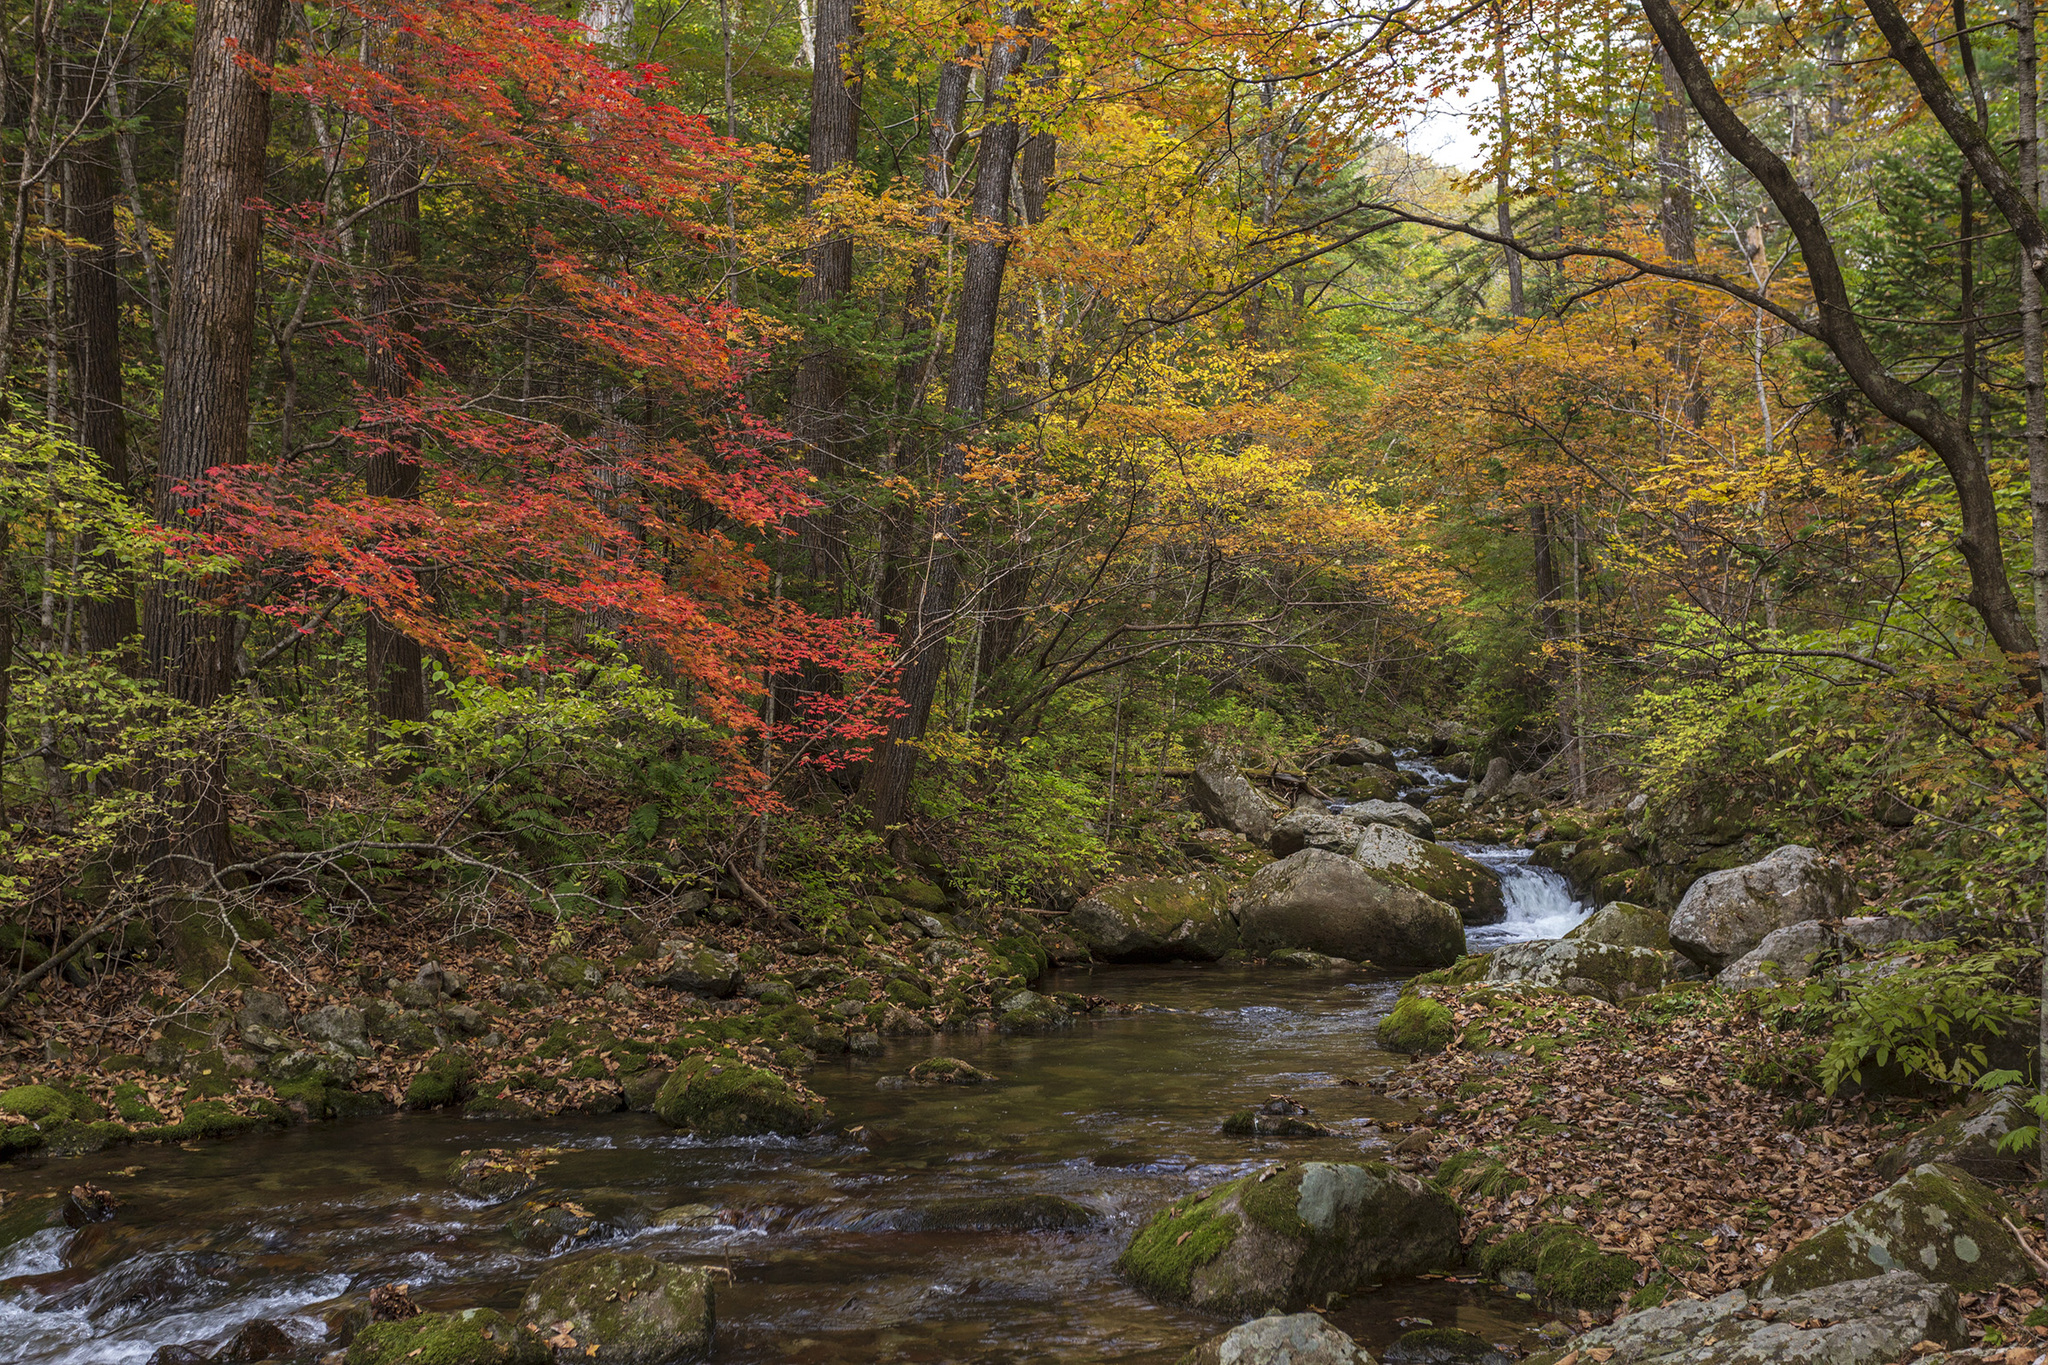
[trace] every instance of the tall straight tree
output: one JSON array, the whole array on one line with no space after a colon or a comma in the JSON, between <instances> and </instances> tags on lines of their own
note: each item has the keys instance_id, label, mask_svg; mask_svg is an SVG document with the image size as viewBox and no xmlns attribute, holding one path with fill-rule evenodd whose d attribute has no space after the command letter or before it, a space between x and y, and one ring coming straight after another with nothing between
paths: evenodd
<instances>
[{"instance_id":1,"label":"tall straight tree","mask_svg":"<svg viewBox=\"0 0 2048 1365\"><path fill-rule=\"evenodd\" d=\"M873 828L882 831L901 823L918 754L948 656L948 636L960 590L958 497L969 447L985 428L988 387L1010 245L1010 193L1021 133L1013 112L1014 88L1029 48L1030 11L1005 7L1001 29L989 42L983 74L984 123L962 269L952 361L947 387L947 412L951 429L940 467L940 492L923 579L909 614L899 678L903 707L863 778L863 791Z\"/></svg>"},{"instance_id":2,"label":"tall straight tree","mask_svg":"<svg viewBox=\"0 0 2048 1365\"><path fill-rule=\"evenodd\" d=\"M284 0L198 0L171 266L173 297L168 321L155 503L158 524L180 531L207 523L209 472L245 461L249 448L250 384L263 218L255 202L262 192L270 117L270 88L251 63L269 63L274 55ZM231 636L212 584L192 576L159 576L146 598L144 626L146 665L174 701L201 709L219 701L227 682ZM226 861L229 849L224 760L217 749L167 768L169 820L160 874L186 883Z\"/></svg>"}]
</instances>

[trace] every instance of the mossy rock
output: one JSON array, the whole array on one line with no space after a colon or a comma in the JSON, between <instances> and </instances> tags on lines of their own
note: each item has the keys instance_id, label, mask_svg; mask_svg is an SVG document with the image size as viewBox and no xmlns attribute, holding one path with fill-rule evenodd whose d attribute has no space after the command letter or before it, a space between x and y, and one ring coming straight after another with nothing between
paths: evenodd
<instances>
[{"instance_id":1,"label":"mossy rock","mask_svg":"<svg viewBox=\"0 0 2048 1365\"><path fill-rule=\"evenodd\" d=\"M547 1270L534 1281L522 1305L520 1318L549 1325L552 1343L562 1357L593 1360L601 1365L667 1365L707 1354L714 1331L714 1295L710 1269L670 1265L641 1254L601 1252L577 1257Z\"/></svg>"},{"instance_id":2,"label":"mossy rock","mask_svg":"<svg viewBox=\"0 0 2048 1365\"><path fill-rule=\"evenodd\" d=\"M1606 878L1639 869L1644 861L1637 854L1609 840L1589 838L1578 842L1562 870L1574 886L1583 889L1594 889Z\"/></svg>"},{"instance_id":3,"label":"mossy rock","mask_svg":"<svg viewBox=\"0 0 2048 1365\"><path fill-rule=\"evenodd\" d=\"M1499 874L1459 852L1389 824L1368 825L1353 856L1374 872L1404 884L1433 899L1455 908L1466 925L1486 925L1500 922L1507 913Z\"/></svg>"},{"instance_id":4,"label":"mossy rock","mask_svg":"<svg viewBox=\"0 0 2048 1365\"><path fill-rule=\"evenodd\" d=\"M529 1148L514 1150L491 1148L463 1153L452 1166L449 1176L450 1184L464 1197L486 1203L499 1203L515 1198L531 1190L538 1182L540 1172L553 1163L558 1148Z\"/></svg>"},{"instance_id":5,"label":"mossy rock","mask_svg":"<svg viewBox=\"0 0 2048 1365\"><path fill-rule=\"evenodd\" d=\"M823 1102L776 1074L733 1058L698 1055L685 1060L676 1068L656 1097L654 1112L672 1126L712 1139L770 1134L800 1136L812 1132L829 1118Z\"/></svg>"},{"instance_id":6,"label":"mossy rock","mask_svg":"<svg viewBox=\"0 0 2048 1365\"><path fill-rule=\"evenodd\" d=\"M117 1086L113 1095L114 1108L120 1119L131 1124L144 1125L153 1125L162 1123L162 1113L150 1103L145 1089L139 1082L127 1081Z\"/></svg>"},{"instance_id":7,"label":"mossy rock","mask_svg":"<svg viewBox=\"0 0 2048 1365\"><path fill-rule=\"evenodd\" d=\"M1386 1348L1380 1358L1387 1365L1509 1365L1511 1358L1483 1338L1471 1332L1453 1327L1431 1326L1405 1332Z\"/></svg>"},{"instance_id":8,"label":"mossy rock","mask_svg":"<svg viewBox=\"0 0 2048 1365\"><path fill-rule=\"evenodd\" d=\"M1499 1239L1479 1253L1478 1265L1481 1272L1514 1288L1532 1293L1554 1306L1607 1311L1636 1286L1638 1264L1627 1256L1605 1252L1581 1229L1567 1224L1546 1224Z\"/></svg>"},{"instance_id":9,"label":"mossy rock","mask_svg":"<svg viewBox=\"0 0 2048 1365\"><path fill-rule=\"evenodd\" d=\"M60 1122L67 1120L104 1117L104 1112L74 1092L46 1084L37 1083L19 1086L0 1093L0 1113L13 1114L37 1124Z\"/></svg>"},{"instance_id":10,"label":"mossy rock","mask_svg":"<svg viewBox=\"0 0 2048 1365\"><path fill-rule=\"evenodd\" d=\"M1252 1108L1245 1108L1230 1114L1221 1124L1219 1130L1223 1135L1238 1137L1314 1138L1335 1136L1334 1131L1325 1125L1293 1114L1275 1114Z\"/></svg>"},{"instance_id":11,"label":"mossy rock","mask_svg":"<svg viewBox=\"0 0 2048 1365\"><path fill-rule=\"evenodd\" d=\"M1209 1312L1237 1314L1301 1308L1367 1281L1411 1275L1449 1265L1457 1255L1458 1212L1450 1199L1386 1165L1308 1162L1273 1168L1226 1183L1202 1197L1178 1201L1140 1230L1116 1264L1120 1273L1149 1295Z\"/></svg>"},{"instance_id":12,"label":"mossy rock","mask_svg":"<svg viewBox=\"0 0 2048 1365\"><path fill-rule=\"evenodd\" d=\"M233 1136L270 1125L275 1121L265 1117L242 1113L226 1102L219 1100L201 1100L185 1106L183 1118L177 1123L142 1129L135 1136L153 1141L184 1141L199 1138L213 1138Z\"/></svg>"},{"instance_id":13,"label":"mossy rock","mask_svg":"<svg viewBox=\"0 0 2048 1365\"><path fill-rule=\"evenodd\" d=\"M1105 888L1080 901L1063 923L1063 928L1098 960L1114 962L1216 961L1238 946L1237 927L1229 912L1229 882L1210 873L1195 873L1173 878L1136 880Z\"/></svg>"},{"instance_id":14,"label":"mossy rock","mask_svg":"<svg viewBox=\"0 0 2048 1365\"><path fill-rule=\"evenodd\" d=\"M1896 1269L1909 1270L1933 1282L1954 1286L1960 1292L1984 1292L2001 1283L2024 1284L2035 1276L2026 1254L2004 1221L2020 1221L1991 1187L1954 1167L1926 1163L1855 1208L1850 1214L1787 1252L1758 1280L1756 1296L1785 1296L1828 1285L1869 1278Z\"/></svg>"},{"instance_id":15,"label":"mossy rock","mask_svg":"<svg viewBox=\"0 0 2048 1365\"><path fill-rule=\"evenodd\" d=\"M899 979L892 979L885 986L886 999L913 1009L925 1009L931 1007L933 1000L931 996L910 982Z\"/></svg>"},{"instance_id":16,"label":"mossy rock","mask_svg":"<svg viewBox=\"0 0 2048 1365\"><path fill-rule=\"evenodd\" d=\"M912 876L903 876L885 888L887 897L910 907L930 913L944 910L949 903L946 894L934 883L923 878Z\"/></svg>"},{"instance_id":17,"label":"mossy rock","mask_svg":"<svg viewBox=\"0 0 2048 1365\"><path fill-rule=\"evenodd\" d=\"M1417 994L1402 996L1394 1008L1378 1025L1376 1036L1380 1046L1386 1050L1414 1055L1442 1052L1448 1049L1457 1031L1450 1010L1438 1001Z\"/></svg>"},{"instance_id":18,"label":"mossy rock","mask_svg":"<svg viewBox=\"0 0 2048 1365\"><path fill-rule=\"evenodd\" d=\"M911 1082L922 1085L975 1085L993 1082L996 1076L959 1058L940 1056L925 1059L913 1064L908 1073Z\"/></svg>"},{"instance_id":19,"label":"mossy rock","mask_svg":"<svg viewBox=\"0 0 2048 1365\"><path fill-rule=\"evenodd\" d=\"M424 1313L402 1320L369 1324L357 1333L347 1352L346 1365L551 1365L555 1355L536 1332L528 1332L500 1313L482 1307L450 1313Z\"/></svg>"},{"instance_id":20,"label":"mossy rock","mask_svg":"<svg viewBox=\"0 0 2048 1365\"><path fill-rule=\"evenodd\" d=\"M1662 952L1670 950L1669 912L1625 901L1614 901L1607 904L1565 934L1564 939L1598 942Z\"/></svg>"},{"instance_id":21,"label":"mossy rock","mask_svg":"<svg viewBox=\"0 0 2048 1365\"><path fill-rule=\"evenodd\" d=\"M1410 994L1418 988L1428 986L1461 986L1476 983L1485 979L1489 958L1489 954L1468 954L1459 958L1451 965L1411 977L1403 986L1402 995Z\"/></svg>"}]
</instances>

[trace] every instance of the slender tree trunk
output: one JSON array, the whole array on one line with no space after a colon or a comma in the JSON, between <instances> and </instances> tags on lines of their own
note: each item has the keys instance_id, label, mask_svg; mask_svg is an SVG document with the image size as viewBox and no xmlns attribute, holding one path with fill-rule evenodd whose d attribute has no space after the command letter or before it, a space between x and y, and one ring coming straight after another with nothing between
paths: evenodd
<instances>
[{"instance_id":1,"label":"slender tree trunk","mask_svg":"<svg viewBox=\"0 0 2048 1365\"><path fill-rule=\"evenodd\" d=\"M417 362L416 310L420 271L419 184L421 169L419 141L392 123L393 111L387 110L369 131L366 158L368 203L381 206L371 212L365 240L370 275L364 297L371 334L366 366L369 393L373 401L403 400L412 390ZM421 648L417 641L373 611L366 624L367 685L374 718L369 738L374 753L394 725L423 721L427 713ZM375 430L379 443L365 463L365 488L371 497L414 503L421 496L418 433L402 422L384 422ZM403 56L403 40L388 23L378 23L370 40L381 49L380 61Z\"/></svg>"},{"instance_id":2,"label":"slender tree trunk","mask_svg":"<svg viewBox=\"0 0 2048 1365\"><path fill-rule=\"evenodd\" d=\"M48 148L42 139L54 82L52 42L57 7L53 0L37 0L30 15L31 94L22 126L20 159L14 175L4 261L0 261L0 423L10 417L9 374L18 319L21 275L25 256L27 229L33 191L45 172ZM11 659L0 660L0 667L11 666Z\"/></svg>"},{"instance_id":3,"label":"slender tree trunk","mask_svg":"<svg viewBox=\"0 0 2048 1365\"><path fill-rule=\"evenodd\" d=\"M1652 117L1657 136L1657 157L1660 188L1658 219L1661 243L1669 260L1689 266L1696 261L1696 217L1683 88L1671 59L1659 44L1657 52L1662 79L1662 96L1653 104ZM1697 367L1699 317L1689 295L1674 289L1667 325L1671 334L1666 356L1683 389L1679 416L1695 432L1704 425L1707 409L1707 394Z\"/></svg>"},{"instance_id":4,"label":"slender tree trunk","mask_svg":"<svg viewBox=\"0 0 2048 1365\"><path fill-rule=\"evenodd\" d=\"M249 448L250 384L263 218L255 203L263 190L270 103L267 85L242 62L272 60L283 7L282 0L198 0L172 260L173 299L169 317L155 504L158 523L181 529L208 523L207 477L215 467L245 462ZM219 602L220 580L160 576L149 591L144 614L145 662L171 699L194 709L209 708L222 696L227 682L229 633ZM158 872L171 881L187 882L228 860L226 766L218 748L202 749L165 772L171 824Z\"/></svg>"},{"instance_id":5,"label":"slender tree trunk","mask_svg":"<svg viewBox=\"0 0 2048 1365\"><path fill-rule=\"evenodd\" d=\"M2032 561L2030 576L2036 637L2041 643L2035 660L2042 696L2048 697L2048 364L2044 364L2043 287L2032 271L2020 269L2025 444L2029 479ZM2041 205L2043 188L2040 163L2037 16L2035 0L2016 0L2016 53L2018 97L2018 155L2020 188L2030 204ZM2038 939L2044 962L2039 990L2036 1057L2037 1085L2048 1094L2048 894L2043 894ZM2039 1159L2048 1170L2048 1123L2042 1123ZM2044 725L2043 766L2048 770L2048 725Z\"/></svg>"},{"instance_id":6,"label":"slender tree trunk","mask_svg":"<svg viewBox=\"0 0 2048 1365\"><path fill-rule=\"evenodd\" d=\"M925 733L947 657L947 639L960 587L957 498L969 443L979 435L986 419L986 398L1009 249L1008 221L1011 183L1020 130L1011 115L1012 89L1027 50L1024 38L1003 35L993 42L984 71L984 127L974 190L971 235L965 250L947 398L947 412L954 426L940 468L940 497L926 574L914 610L897 686L905 704L864 778L863 790L874 829L884 832L902 821L918 752L916 743ZM1005 28L1012 34L1031 25L1028 10L1005 11Z\"/></svg>"}]
</instances>

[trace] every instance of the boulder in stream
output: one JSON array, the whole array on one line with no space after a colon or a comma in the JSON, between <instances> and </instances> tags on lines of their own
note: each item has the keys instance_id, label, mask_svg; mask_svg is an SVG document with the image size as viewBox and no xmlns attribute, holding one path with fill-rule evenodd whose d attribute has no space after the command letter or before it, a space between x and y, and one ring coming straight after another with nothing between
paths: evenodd
<instances>
[{"instance_id":1,"label":"boulder in stream","mask_svg":"<svg viewBox=\"0 0 2048 1365\"><path fill-rule=\"evenodd\" d=\"M1562 936L1570 940L1600 942L1661 952L1670 950L1669 912L1624 901L1614 901L1603 907Z\"/></svg>"},{"instance_id":2,"label":"boulder in stream","mask_svg":"<svg viewBox=\"0 0 2048 1365\"><path fill-rule=\"evenodd\" d=\"M2016 1236L2004 1225L2014 1214L1989 1186L1956 1168L1926 1163L1853 1209L1850 1214L1786 1252L1758 1281L1758 1296L1787 1295L1907 1269L1926 1279L1964 1291L1987 1291L2001 1283L2024 1284L2035 1272Z\"/></svg>"},{"instance_id":3,"label":"boulder in stream","mask_svg":"<svg viewBox=\"0 0 2048 1365\"><path fill-rule=\"evenodd\" d=\"M1467 926L1499 923L1506 915L1501 879L1496 872L1461 853L1422 838L1390 823L1367 825L1352 855L1369 869L1415 889L1454 908Z\"/></svg>"},{"instance_id":4,"label":"boulder in stream","mask_svg":"<svg viewBox=\"0 0 2048 1365\"><path fill-rule=\"evenodd\" d=\"M1043 1232L1079 1230L1096 1226L1103 1220L1098 1212L1075 1201L1048 1194L996 1194L935 1200L905 1212L893 1225L899 1231L978 1230Z\"/></svg>"},{"instance_id":5,"label":"boulder in stream","mask_svg":"<svg viewBox=\"0 0 2048 1365\"><path fill-rule=\"evenodd\" d=\"M998 1027L1005 1032L1039 1032L1067 1027L1072 1021L1071 1012L1058 999L1027 990L1020 990L1011 994L1000 1003L997 1019Z\"/></svg>"},{"instance_id":6,"label":"boulder in stream","mask_svg":"<svg viewBox=\"0 0 2048 1365\"><path fill-rule=\"evenodd\" d=\"M908 1073L909 1082L919 1085L976 1085L994 1082L997 1078L992 1074L961 1059L948 1056L939 1056L924 1059L912 1065Z\"/></svg>"},{"instance_id":7,"label":"boulder in stream","mask_svg":"<svg viewBox=\"0 0 2048 1365\"><path fill-rule=\"evenodd\" d=\"M1080 901L1064 922L1064 928L1098 960L1119 963L1217 960L1237 946L1238 932L1228 908L1229 883L1219 877L1200 872L1172 878L1134 881L1105 888Z\"/></svg>"},{"instance_id":8,"label":"boulder in stream","mask_svg":"<svg viewBox=\"0 0 2048 1365\"><path fill-rule=\"evenodd\" d=\"M1413 1055L1443 1052L1448 1049L1456 1034L1456 1026L1450 1010L1440 1002L1418 994L1405 994L1378 1026L1376 1036L1379 1045L1389 1051Z\"/></svg>"},{"instance_id":9,"label":"boulder in stream","mask_svg":"<svg viewBox=\"0 0 2048 1365\"><path fill-rule=\"evenodd\" d=\"M1405 802L1385 800L1370 800L1345 806L1344 818L1364 826L1391 826L1424 840L1433 840L1435 836L1434 823L1428 815L1418 808Z\"/></svg>"},{"instance_id":10,"label":"boulder in stream","mask_svg":"<svg viewBox=\"0 0 2048 1365\"><path fill-rule=\"evenodd\" d=\"M1758 946L1773 931L1808 921L1840 917L1850 902L1850 888L1843 870L1810 848L1786 844L1758 862L1704 875L1688 889L1670 920L1671 944L1712 974L1720 971Z\"/></svg>"},{"instance_id":11,"label":"boulder in stream","mask_svg":"<svg viewBox=\"0 0 2048 1365\"><path fill-rule=\"evenodd\" d=\"M1355 859L1319 849L1306 849L1261 868L1250 881L1239 907L1239 928L1247 947L1255 951L1302 949L1366 961L1391 971L1420 971L1445 966L1457 960L1465 951L1464 925L1455 909L1407 885L1376 874Z\"/></svg>"},{"instance_id":12,"label":"boulder in stream","mask_svg":"<svg viewBox=\"0 0 2048 1365\"><path fill-rule=\"evenodd\" d=\"M770 1134L802 1136L816 1129L829 1117L822 1102L775 1073L728 1056L717 1057L697 1055L680 1062L655 1099L654 1113L672 1126L712 1139Z\"/></svg>"},{"instance_id":13,"label":"boulder in stream","mask_svg":"<svg viewBox=\"0 0 2048 1365\"><path fill-rule=\"evenodd\" d=\"M1267 1168L1218 1187L1204 1196L1177 1201L1139 1232L1117 1263L1119 1271L1142 1290L1158 1298L1210 1312L1231 1314L1303 1308L1365 1282L1411 1275L1452 1265L1458 1255L1459 1212L1453 1203L1412 1176L1385 1165L1308 1162Z\"/></svg>"},{"instance_id":14,"label":"boulder in stream","mask_svg":"<svg viewBox=\"0 0 2048 1365\"><path fill-rule=\"evenodd\" d=\"M1181 1358L1179 1365L1374 1365L1373 1357L1347 1335L1313 1312L1282 1316L1275 1314L1244 1323L1198 1345Z\"/></svg>"},{"instance_id":15,"label":"boulder in stream","mask_svg":"<svg viewBox=\"0 0 2048 1365\"><path fill-rule=\"evenodd\" d=\"M706 1354L714 1332L714 1296L709 1269L666 1264L644 1255L599 1251L550 1268L533 1282L522 1304L521 1318L538 1324L559 1359L590 1360L602 1365L666 1365Z\"/></svg>"},{"instance_id":16,"label":"boulder in stream","mask_svg":"<svg viewBox=\"0 0 2048 1365\"><path fill-rule=\"evenodd\" d=\"M1258 843L1265 843L1277 816L1273 804L1242 775L1231 755L1219 750L1194 768L1189 785L1189 796L1195 806L1214 825L1242 834Z\"/></svg>"},{"instance_id":17,"label":"boulder in stream","mask_svg":"<svg viewBox=\"0 0 2048 1365\"><path fill-rule=\"evenodd\" d=\"M350 1344L346 1358L347 1365L550 1365L554 1353L537 1332L528 1332L501 1313L487 1308L473 1308L457 1312L425 1313L399 1321L373 1323L363 1328Z\"/></svg>"}]
</instances>

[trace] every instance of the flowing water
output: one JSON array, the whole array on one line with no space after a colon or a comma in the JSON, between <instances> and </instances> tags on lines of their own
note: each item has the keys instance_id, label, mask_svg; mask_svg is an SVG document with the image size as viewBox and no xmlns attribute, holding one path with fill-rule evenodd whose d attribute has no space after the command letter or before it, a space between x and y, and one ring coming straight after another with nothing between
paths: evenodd
<instances>
[{"instance_id":1,"label":"flowing water","mask_svg":"<svg viewBox=\"0 0 2048 1365\"><path fill-rule=\"evenodd\" d=\"M962 1035L892 1042L884 1056L824 1064L809 1078L836 1116L832 1133L800 1141L696 1142L643 1116L490 1123L434 1113L315 1125L227 1142L120 1150L98 1157L0 1169L0 1194L11 1196L90 1182L114 1189L122 1204L113 1222L42 1233L0 1257L0 1365L144 1365L162 1344L223 1340L251 1318L276 1321L315 1353L330 1319L374 1286L401 1280L429 1310L485 1305L515 1312L524 1287L561 1250L522 1239L511 1224L521 1205L481 1206L451 1191L447 1172L465 1149L545 1145L561 1149L530 1200L572 1201L606 1222L606 1244L719 1267L717 1361L835 1365L857 1362L1171 1362L1224 1322L1152 1303L1117 1281L1112 1262L1137 1226L1166 1201L1282 1158L1345 1160L1385 1153L1381 1127L1413 1112L1366 1084L1402 1063L1372 1046L1375 1023L1395 1001L1400 981L1378 973L1291 973L1237 965L1064 972L1047 983L1146 1007L1047 1036ZM1341 1302L1331 1318L1373 1350L1420 1321L1463 1326L1501 1344L1532 1347L1538 1314L1497 1290L1433 1280L1380 1286ZM1475 948L1560 933L1586 913L1555 874L1529 867L1520 849L1468 849L1502 874L1510 914L1503 924L1470 931ZM1230 1111L1284 1092L1306 1104L1337 1136L1300 1142L1223 1137L1217 1126ZM939 1052L963 1057L1000 1078L982 1087L889 1088L914 1060ZM1001 1230L1044 1223L1045 1195L1086 1209L1087 1225L1056 1230Z\"/></svg>"}]
</instances>

